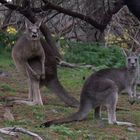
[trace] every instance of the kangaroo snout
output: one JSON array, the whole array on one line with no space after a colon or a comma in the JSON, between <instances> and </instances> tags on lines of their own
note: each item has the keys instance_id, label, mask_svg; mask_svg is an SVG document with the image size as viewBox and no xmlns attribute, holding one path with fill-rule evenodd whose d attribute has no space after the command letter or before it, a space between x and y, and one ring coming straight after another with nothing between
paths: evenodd
<instances>
[{"instance_id":1,"label":"kangaroo snout","mask_svg":"<svg viewBox=\"0 0 140 140\"><path fill-rule=\"evenodd\" d=\"M37 33L33 33L32 36L32 38L38 38L38 34Z\"/></svg>"}]
</instances>

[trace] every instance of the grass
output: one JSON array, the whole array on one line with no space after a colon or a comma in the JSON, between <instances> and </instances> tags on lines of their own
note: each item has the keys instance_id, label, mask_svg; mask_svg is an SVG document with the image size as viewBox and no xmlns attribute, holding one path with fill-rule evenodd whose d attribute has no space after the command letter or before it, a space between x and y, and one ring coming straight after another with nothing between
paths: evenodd
<instances>
[{"instance_id":1,"label":"grass","mask_svg":"<svg viewBox=\"0 0 140 140\"><path fill-rule=\"evenodd\" d=\"M0 47L0 69L6 69L4 70L11 68L9 67L13 66L13 62L11 58L11 53L6 51L5 49L1 49Z\"/></svg>"},{"instance_id":2,"label":"grass","mask_svg":"<svg viewBox=\"0 0 140 140\"><path fill-rule=\"evenodd\" d=\"M45 88L41 89L43 100L47 101L44 106L36 106L18 105L14 105L11 107L11 111L14 115L15 121L10 121L4 120L3 115L5 110L3 104L5 104L5 100L3 100L3 97L6 98L10 96L23 97L27 97L27 87L26 80L21 76L16 73L15 67L13 67L13 63L11 59L9 54L4 53L3 55L0 54L0 67L14 75L14 77L0 78L0 127L11 127L9 126L18 127L22 127L37 133L45 140L140 140L140 117L139 104L130 105L127 101L128 97L127 95L120 95L118 105L120 107L129 109L130 111L117 111L117 117L119 121L128 121L136 124L136 132L129 132L125 126L121 126L109 125L105 121L103 127L99 127L99 123L94 120L93 115L93 111L89 113L86 121L72 123L55 126L55 125L48 128L41 128L39 127L42 122L52 119L67 116L77 110L76 108L67 107L62 103L60 101L53 93ZM80 93L82 86L84 82L83 77L88 77L92 72L92 70L86 69L77 69L60 68L58 71L58 75L61 82L68 91L79 100ZM20 140L30 140L32 138L24 135L20 135ZM103 117L107 117L106 111L103 111ZM5 140L10 140L10 137L4 136ZM1 62L1 61L5 61L5 63ZM10 64L4 64L8 62Z\"/></svg>"},{"instance_id":3,"label":"grass","mask_svg":"<svg viewBox=\"0 0 140 140\"><path fill-rule=\"evenodd\" d=\"M1 90L9 92L15 92L16 90L14 88L7 84L4 83L0 85Z\"/></svg>"}]
</instances>

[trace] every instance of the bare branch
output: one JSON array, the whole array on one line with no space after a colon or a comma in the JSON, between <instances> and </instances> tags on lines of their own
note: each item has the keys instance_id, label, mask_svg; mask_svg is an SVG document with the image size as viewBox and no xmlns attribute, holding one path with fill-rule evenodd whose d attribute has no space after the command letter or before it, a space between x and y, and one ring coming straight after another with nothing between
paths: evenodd
<instances>
[{"instance_id":1,"label":"bare branch","mask_svg":"<svg viewBox=\"0 0 140 140\"><path fill-rule=\"evenodd\" d=\"M23 128L13 127L5 127L7 128L2 128L0 129L0 133L12 136L17 136L17 132L31 136L35 138L37 139L35 140L43 140L38 134L34 133Z\"/></svg>"},{"instance_id":2,"label":"bare branch","mask_svg":"<svg viewBox=\"0 0 140 140\"><path fill-rule=\"evenodd\" d=\"M89 17L91 16L87 16L76 12L70 11L72 10L65 9L59 6L55 5L51 3L46 0L41 0L46 4L46 8L44 9L45 11L47 7L47 9L51 9L55 10L60 13L63 13L70 16L78 18L87 22L96 28L100 30L104 30L106 26L107 25L104 25L100 24L91 18Z\"/></svg>"},{"instance_id":3,"label":"bare branch","mask_svg":"<svg viewBox=\"0 0 140 140\"><path fill-rule=\"evenodd\" d=\"M123 5L122 0L121 0L116 4L118 4L114 10L113 10L110 14L108 10L107 12L107 16L106 14L105 21L106 21L105 24L100 24L94 20L89 16L84 15L80 13L72 11L68 9L66 9L60 6L56 5L52 3L47 0L41 0L46 4L40 8L32 8L32 11L36 13L38 13L44 11L48 11L49 9L54 10L56 10L58 13L62 13L73 17L78 18L84 21L85 21L93 26L98 29L103 31L105 29L113 14L117 12ZM23 13L23 10L25 14L26 9L23 7L18 6L11 4L10 4L4 0L0 0L0 3L5 4L5 6L13 10L19 11L19 12Z\"/></svg>"},{"instance_id":4,"label":"bare branch","mask_svg":"<svg viewBox=\"0 0 140 140\"><path fill-rule=\"evenodd\" d=\"M40 8L32 8L32 11L38 13L38 12L42 12L42 10L47 11L49 9L56 10L57 12L66 14L70 16L72 16L78 18L87 22L96 28L100 30L104 30L106 26L106 25L99 24L89 16L84 15L76 12L70 11L72 10L65 9L59 6L55 5L51 3L46 0L43 0L45 4L46 5ZM28 12L26 11L28 10L23 7L15 5L9 3L4 0L0 0L0 3L3 4L10 9L13 10L20 11L18 12L23 13Z\"/></svg>"},{"instance_id":5,"label":"bare branch","mask_svg":"<svg viewBox=\"0 0 140 140\"><path fill-rule=\"evenodd\" d=\"M2 30L8 27L8 26L15 25L17 24L17 20L16 22L8 23L9 24L4 24L1 28Z\"/></svg>"}]
</instances>

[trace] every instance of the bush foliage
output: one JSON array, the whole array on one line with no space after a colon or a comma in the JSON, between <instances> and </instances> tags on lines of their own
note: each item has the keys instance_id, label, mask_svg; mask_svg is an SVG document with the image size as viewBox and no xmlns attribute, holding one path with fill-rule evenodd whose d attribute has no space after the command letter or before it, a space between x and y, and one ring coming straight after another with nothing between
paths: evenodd
<instances>
[{"instance_id":1,"label":"bush foliage","mask_svg":"<svg viewBox=\"0 0 140 140\"><path fill-rule=\"evenodd\" d=\"M0 50L4 49L2 48L7 48L8 49L12 48L17 38L18 34L9 32L0 31Z\"/></svg>"},{"instance_id":2,"label":"bush foliage","mask_svg":"<svg viewBox=\"0 0 140 140\"><path fill-rule=\"evenodd\" d=\"M61 45L63 46L61 49L62 52L64 56L64 58L67 62L74 63L89 64L94 65L97 67L103 68L112 67L121 67L123 64L124 66L124 57L119 47L110 47L106 48L100 45L98 44L100 43L85 43L69 42L65 43L67 42L63 40L61 40ZM13 45L14 47L14 44L16 41L19 34L17 34L13 28L9 28L8 27L7 32L0 31L0 55L5 49L3 48L6 48L6 50L10 50L10 52ZM65 45L68 44L70 45ZM67 46L69 47L66 47Z\"/></svg>"},{"instance_id":3,"label":"bush foliage","mask_svg":"<svg viewBox=\"0 0 140 140\"><path fill-rule=\"evenodd\" d=\"M94 43L78 43L70 42L69 45L70 47L65 48L64 59L67 61L71 63L75 63L88 64L95 65L96 67L100 66L107 67L122 67L120 66L124 65L124 57L120 48L118 47L110 47L106 48L102 46L97 43L93 44Z\"/></svg>"}]
</instances>

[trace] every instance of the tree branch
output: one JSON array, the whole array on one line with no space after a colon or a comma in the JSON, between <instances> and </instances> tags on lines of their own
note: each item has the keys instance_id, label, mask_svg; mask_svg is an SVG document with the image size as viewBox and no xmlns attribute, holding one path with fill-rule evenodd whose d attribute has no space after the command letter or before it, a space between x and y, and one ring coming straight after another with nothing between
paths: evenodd
<instances>
[{"instance_id":1,"label":"tree branch","mask_svg":"<svg viewBox=\"0 0 140 140\"><path fill-rule=\"evenodd\" d=\"M106 27L106 25L100 24L88 16L75 12L72 11L67 9L63 8L60 6L55 5L50 2L49 2L46 0L42 0L45 4L46 5L40 8L32 8L31 10L36 13L42 12L42 10L47 11L50 9L55 10L59 13L63 13L70 16L81 19L81 20L85 21L90 24L96 28L100 30L104 30ZM23 14L26 14L24 13L28 11L23 7L15 5L9 3L4 0L0 0L0 3L3 4L10 9L18 11Z\"/></svg>"},{"instance_id":2,"label":"tree branch","mask_svg":"<svg viewBox=\"0 0 140 140\"><path fill-rule=\"evenodd\" d=\"M118 5L116 7L111 13L107 12L107 14L105 18L106 22L103 23L105 24L100 24L96 21L94 20L89 16L84 15L80 13L72 11L68 9L66 9L60 6L56 5L52 3L47 0L42 0L45 4L45 5L39 8L32 8L31 10L36 13L38 13L44 11L48 11L49 9L54 10L55 10L59 13L62 13L73 17L78 18L88 23L98 29L102 31L105 29L113 14L115 14L124 4L123 0L119 0L116 4ZM25 12L26 10L25 8L20 6L14 5L9 3L4 0L0 0L0 3L4 4L4 5L10 9L18 11L21 13Z\"/></svg>"},{"instance_id":3,"label":"tree branch","mask_svg":"<svg viewBox=\"0 0 140 140\"><path fill-rule=\"evenodd\" d=\"M75 12L68 9L63 8L60 6L58 6L52 3L47 0L42 0L45 4L45 6L41 8L44 10L48 10L49 9L55 10L60 13L63 13L70 16L81 19L81 20L85 21L90 24L96 28L100 30L104 30L106 27L106 25L100 24L91 18L89 17L91 16L88 16Z\"/></svg>"},{"instance_id":4,"label":"tree branch","mask_svg":"<svg viewBox=\"0 0 140 140\"><path fill-rule=\"evenodd\" d=\"M35 140L44 140L37 134L22 128L14 127L8 127L6 128L2 128L0 129L0 133L12 136L17 136L17 132L21 133L26 134L35 138L37 139Z\"/></svg>"},{"instance_id":5,"label":"tree branch","mask_svg":"<svg viewBox=\"0 0 140 140\"><path fill-rule=\"evenodd\" d=\"M12 10L21 11L23 10L23 7L12 4L11 4L4 0L0 0L0 3L7 7L8 8Z\"/></svg>"},{"instance_id":6,"label":"tree branch","mask_svg":"<svg viewBox=\"0 0 140 140\"><path fill-rule=\"evenodd\" d=\"M32 11L32 9L28 9L27 7L23 7L11 4L10 4L4 0L0 0L0 3L3 4L5 4L3 5L12 10L13 10L17 11L22 14L29 20L33 23L37 22L38 19L37 19ZM42 24L40 27L40 29L44 36L45 36L46 42L48 45L46 46L48 46L50 50L52 50L54 56L56 56L60 58L61 58L61 57L56 46L55 45L55 44L51 36L51 34L47 26L43 23Z\"/></svg>"},{"instance_id":7,"label":"tree branch","mask_svg":"<svg viewBox=\"0 0 140 140\"><path fill-rule=\"evenodd\" d=\"M113 9L111 10L109 9L107 10L103 20L104 24L107 25L110 21L111 20L113 15L115 14L125 5L124 0L118 0L113 4L115 5Z\"/></svg>"}]
</instances>

